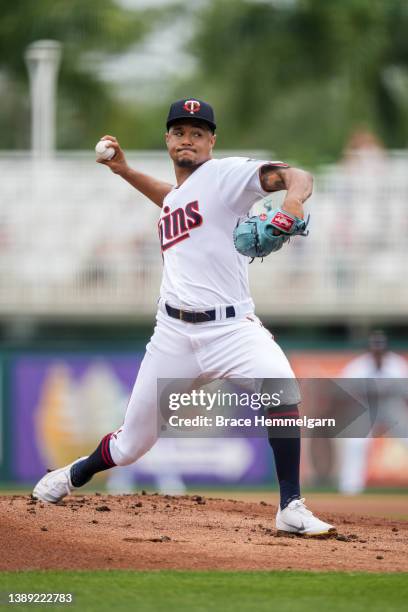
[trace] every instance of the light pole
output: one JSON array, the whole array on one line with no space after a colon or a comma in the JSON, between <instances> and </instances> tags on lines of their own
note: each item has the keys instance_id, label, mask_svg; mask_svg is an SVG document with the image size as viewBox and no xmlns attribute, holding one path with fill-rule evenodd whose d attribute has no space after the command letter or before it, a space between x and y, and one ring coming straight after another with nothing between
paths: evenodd
<instances>
[{"instance_id":1,"label":"light pole","mask_svg":"<svg viewBox=\"0 0 408 612\"><path fill-rule=\"evenodd\" d=\"M45 158L53 156L55 149L56 101L57 78L61 55L61 45L58 41L50 40L41 40L30 44L25 53L25 58L28 69L30 82L31 114L31 144L33 155L38 158Z\"/></svg>"}]
</instances>

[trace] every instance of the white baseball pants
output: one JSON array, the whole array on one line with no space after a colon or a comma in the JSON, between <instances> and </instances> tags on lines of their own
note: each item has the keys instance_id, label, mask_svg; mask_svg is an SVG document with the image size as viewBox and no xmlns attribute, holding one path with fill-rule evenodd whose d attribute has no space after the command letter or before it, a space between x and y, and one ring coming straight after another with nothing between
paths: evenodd
<instances>
[{"instance_id":1,"label":"white baseball pants","mask_svg":"<svg viewBox=\"0 0 408 612\"><path fill-rule=\"evenodd\" d=\"M169 317L164 308L164 303L160 301L153 335L146 348L146 352L138 373L127 409L123 425L112 436L110 442L110 450L112 458L116 465L127 465L134 462L146 453L158 439L157 422L157 379L163 378L186 379L196 379L201 376L210 375L219 378L294 378L294 374L286 357L272 336L248 306L237 308L238 317L195 324L188 323Z\"/></svg>"}]
</instances>

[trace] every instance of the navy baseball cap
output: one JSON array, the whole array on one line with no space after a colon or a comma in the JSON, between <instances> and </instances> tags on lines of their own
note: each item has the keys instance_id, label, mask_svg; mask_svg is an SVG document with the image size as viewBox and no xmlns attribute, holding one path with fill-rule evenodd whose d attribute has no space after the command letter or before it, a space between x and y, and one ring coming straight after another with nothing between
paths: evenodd
<instances>
[{"instance_id":1,"label":"navy baseball cap","mask_svg":"<svg viewBox=\"0 0 408 612\"><path fill-rule=\"evenodd\" d=\"M216 128L215 118L213 108L207 103L196 98L184 98L179 100L178 100L171 105L168 116L166 125L168 130L177 120L183 119L192 118L205 122L210 128L214 132Z\"/></svg>"}]
</instances>

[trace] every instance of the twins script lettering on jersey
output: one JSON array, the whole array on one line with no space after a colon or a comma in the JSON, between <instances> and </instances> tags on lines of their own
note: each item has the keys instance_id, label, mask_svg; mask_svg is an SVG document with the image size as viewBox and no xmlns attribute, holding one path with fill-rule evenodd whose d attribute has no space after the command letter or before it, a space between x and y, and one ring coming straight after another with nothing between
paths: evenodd
<instances>
[{"instance_id":1,"label":"twins script lettering on jersey","mask_svg":"<svg viewBox=\"0 0 408 612\"><path fill-rule=\"evenodd\" d=\"M160 219L158 224L160 241L162 251L167 250L179 242L190 237L190 230L200 226L204 220L199 212L199 205L198 201L194 201L187 204L184 208L180 207L172 211L169 206L163 206L163 215Z\"/></svg>"}]
</instances>

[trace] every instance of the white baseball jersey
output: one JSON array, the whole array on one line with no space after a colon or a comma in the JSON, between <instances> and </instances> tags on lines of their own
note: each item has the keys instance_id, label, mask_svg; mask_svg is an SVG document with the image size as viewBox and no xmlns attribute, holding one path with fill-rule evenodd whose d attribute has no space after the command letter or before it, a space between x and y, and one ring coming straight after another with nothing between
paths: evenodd
<instances>
[{"instance_id":1,"label":"white baseball jersey","mask_svg":"<svg viewBox=\"0 0 408 612\"><path fill-rule=\"evenodd\" d=\"M251 300L248 281L248 258L236 252L233 241L233 231L239 219L247 214L255 201L267 194L261 186L259 172L261 165L270 164L287 167L283 162L270 162L238 157L231 157L219 160L213 159L207 161L195 171L178 187L174 187L164 200L159 222L159 230L164 266L160 296L172 306L200 310L223 304L235 304Z\"/></svg>"}]
</instances>

